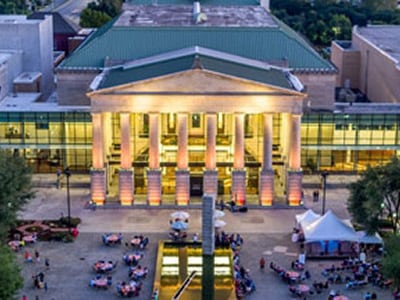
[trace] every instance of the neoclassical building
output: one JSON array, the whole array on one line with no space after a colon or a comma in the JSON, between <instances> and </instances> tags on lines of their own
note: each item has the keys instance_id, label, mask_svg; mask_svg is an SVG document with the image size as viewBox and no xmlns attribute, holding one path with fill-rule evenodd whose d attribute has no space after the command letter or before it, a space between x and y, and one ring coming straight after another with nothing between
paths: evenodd
<instances>
[{"instance_id":1,"label":"neoclassical building","mask_svg":"<svg viewBox=\"0 0 400 300\"><path fill-rule=\"evenodd\" d=\"M256 4L227 6L192 4L185 5L140 5L126 4L120 16L99 30L74 52L57 70L59 105L89 105L92 119L93 141L91 176L92 200L101 206L106 201L108 192L112 189L122 205L133 205L136 195L145 195L149 205L162 204L163 195L173 195L175 205L188 205L192 196L199 196L204 193L229 195L241 206L248 200L268 207L278 196L290 205L300 205L302 188L301 149L301 119L304 107L333 108L334 67L322 58L299 36L272 16L265 7Z\"/></svg>"},{"instance_id":2,"label":"neoclassical building","mask_svg":"<svg viewBox=\"0 0 400 300\"><path fill-rule=\"evenodd\" d=\"M56 69L56 81L52 72L54 66L51 17L40 20L29 20L21 16L3 16L0 20L0 33L11 38L0 43L0 147L24 158L36 173L56 173L57 169L69 167L73 175L77 173L91 174L91 199L99 204L130 205L182 205L199 206L203 192L212 193L242 203L263 206L279 204L296 206L300 204L303 171L360 172L370 165L383 164L400 151L400 96L398 88L399 26L369 26L365 28L355 28L352 41L337 41L332 48L332 61L336 66L323 59L297 34L270 14L268 8L250 0L233 1L217 0L208 1L200 6L185 0L164 0L156 4L143 0L126 3L120 16L96 31ZM31 37L42 42L32 44Z\"/></svg>"}]
</instances>

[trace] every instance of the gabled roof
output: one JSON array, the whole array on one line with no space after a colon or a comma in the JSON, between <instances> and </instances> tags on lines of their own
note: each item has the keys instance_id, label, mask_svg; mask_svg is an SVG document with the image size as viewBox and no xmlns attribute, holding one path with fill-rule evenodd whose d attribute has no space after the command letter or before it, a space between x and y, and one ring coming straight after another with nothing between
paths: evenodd
<instances>
[{"instance_id":1,"label":"gabled roof","mask_svg":"<svg viewBox=\"0 0 400 300\"><path fill-rule=\"evenodd\" d=\"M156 6L143 5L131 8L126 6L127 11L119 17L98 30L93 36L88 39L68 58L59 67L63 69L100 69L104 68L106 60L124 62L140 59L180 49L197 46L251 59L274 64L291 68L298 71L334 72L334 68L330 63L322 58L299 36L285 25L279 22L260 6L234 6L226 7L214 6L210 7L202 6L202 11L207 12L210 23L195 24L191 16L182 21L182 14L189 16L193 10L193 6L179 6L178 10L170 9L168 14L163 14L167 6L160 5ZM159 18L180 20L176 25L166 25ZM246 14L250 15L254 20L252 24L246 21ZM176 12L177 16L173 16Z\"/></svg>"},{"instance_id":2,"label":"gabled roof","mask_svg":"<svg viewBox=\"0 0 400 300\"><path fill-rule=\"evenodd\" d=\"M358 241L358 237L353 227L347 223L339 219L333 212L329 210L326 214L321 217L303 227L303 230L306 243L308 242L321 241Z\"/></svg>"},{"instance_id":3,"label":"gabled roof","mask_svg":"<svg viewBox=\"0 0 400 300\"><path fill-rule=\"evenodd\" d=\"M98 89L111 87L162 76L185 71L192 69L202 69L217 73L244 79L273 86L297 91L301 91L302 86L298 84L295 77L286 69L275 67L265 63L199 47L193 47L191 48L183 49L131 62L121 66L109 68L104 71L102 77L97 86L92 88Z\"/></svg>"},{"instance_id":4,"label":"gabled roof","mask_svg":"<svg viewBox=\"0 0 400 300\"><path fill-rule=\"evenodd\" d=\"M54 34L67 34L76 35L80 29L79 26L78 26L71 21L68 20L68 18L64 17L58 12L35 12L28 16L28 19L44 19L45 15L49 15L49 14L53 16L53 30Z\"/></svg>"}]
</instances>

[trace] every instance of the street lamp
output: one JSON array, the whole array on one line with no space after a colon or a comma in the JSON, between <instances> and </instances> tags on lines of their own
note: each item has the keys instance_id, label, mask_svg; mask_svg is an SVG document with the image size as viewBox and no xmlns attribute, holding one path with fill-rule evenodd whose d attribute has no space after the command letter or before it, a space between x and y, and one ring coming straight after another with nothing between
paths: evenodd
<instances>
[{"instance_id":1,"label":"street lamp","mask_svg":"<svg viewBox=\"0 0 400 300\"><path fill-rule=\"evenodd\" d=\"M323 180L323 194L322 211L322 215L326 214L325 213L326 196L326 181L328 174L328 172L326 171L322 171L321 176Z\"/></svg>"},{"instance_id":2,"label":"street lamp","mask_svg":"<svg viewBox=\"0 0 400 300\"><path fill-rule=\"evenodd\" d=\"M64 169L64 173L66 177L67 193L67 200L68 218L68 224L69 232L71 229L71 220L70 203L70 188L69 179L71 175L71 173L68 167Z\"/></svg>"}]
</instances>

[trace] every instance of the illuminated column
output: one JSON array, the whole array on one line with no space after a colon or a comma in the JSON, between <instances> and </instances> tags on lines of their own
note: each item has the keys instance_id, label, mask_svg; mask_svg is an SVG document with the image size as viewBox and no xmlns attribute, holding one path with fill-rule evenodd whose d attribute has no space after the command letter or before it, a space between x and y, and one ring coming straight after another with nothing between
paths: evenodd
<instances>
[{"instance_id":1,"label":"illuminated column","mask_svg":"<svg viewBox=\"0 0 400 300\"><path fill-rule=\"evenodd\" d=\"M102 112L102 120L103 142L103 148L104 166L106 169L106 178L107 178L106 182L106 186L107 194L110 187L113 178L112 177L114 173L113 166L109 166L109 160L111 155L112 137L112 113L108 112L104 112L103 114Z\"/></svg>"},{"instance_id":2,"label":"illuminated column","mask_svg":"<svg viewBox=\"0 0 400 300\"><path fill-rule=\"evenodd\" d=\"M232 196L234 200L235 198L236 205L244 205L246 196L246 172L244 168L244 117L245 117L243 113L236 113L235 116L234 129L235 127L234 152L234 158L232 176Z\"/></svg>"},{"instance_id":3,"label":"illuminated column","mask_svg":"<svg viewBox=\"0 0 400 300\"><path fill-rule=\"evenodd\" d=\"M303 176L301 168L301 115L297 114L292 114L289 119L290 141L289 163L289 167L287 171L287 180L286 184L287 188L287 198L289 206L297 206L301 204L302 184L302 176Z\"/></svg>"},{"instance_id":4,"label":"illuminated column","mask_svg":"<svg viewBox=\"0 0 400 300\"><path fill-rule=\"evenodd\" d=\"M217 116L216 114L208 113L206 116L206 155L205 160L206 158L205 165L206 167L204 171L203 188L203 193L213 195L217 195L218 189L218 179L217 177L218 173L216 167L216 148Z\"/></svg>"},{"instance_id":5,"label":"illuminated column","mask_svg":"<svg viewBox=\"0 0 400 300\"><path fill-rule=\"evenodd\" d=\"M179 205L186 205L189 203L190 195L190 173L188 167L188 113L178 113L177 117L178 135L177 165L176 176L176 203Z\"/></svg>"},{"instance_id":6,"label":"illuminated column","mask_svg":"<svg viewBox=\"0 0 400 300\"><path fill-rule=\"evenodd\" d=\"M98 205L103 205L106 199L106 170L104 166L104 145L103 124L103 120L102 113L92 113L93 142L92 151L92 157L93 165L90 171L91 181L91 199Z\"/></svg>"},{"instance_id":7,"label":"illuminated column","mask_svg":"<svg viewBox=\"0 0 400 300\"><path fill-rule=\"evenodd\" d=\"M134 188L133 179L132 156L131 141L131 134L130 113L120 112L121 138L121 166L119 172L119 196L121 205L132 205L133 201L133 192Z\"/></svg>"},{"instance_id":8,"label":"illuminated column","mask_svg":"<svg viewBox=\"0 0 400 300\"><path fill-rule=\"evenodd\" d=\"M149 148L149 168L147 171L148 188L147 195L148 204L153 205L161 205L161 180L160 157L160 147L159 120L159 113L149 113L149 141L150 139Z\"/></svg>"},{"instance_id":9,"label":"illuminated column","mask_svg":"<svg viewBox=\"0 0 400 300\"><path fill-rule=\"evenodd\" d=\"M273 138L273 114L269 113L264 113L263 116L263 162L262 169L260 175L260 185L259 190L260 204L263 206L268 206L272 205L274 193L274 172L272 168L272 152L273 144L272 146Z\"/></svg>"}]
</instances>

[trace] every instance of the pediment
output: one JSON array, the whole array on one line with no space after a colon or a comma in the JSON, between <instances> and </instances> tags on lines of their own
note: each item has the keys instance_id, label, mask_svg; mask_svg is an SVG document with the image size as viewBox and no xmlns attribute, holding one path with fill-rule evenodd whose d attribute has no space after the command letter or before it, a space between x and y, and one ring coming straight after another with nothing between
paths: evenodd
<instances>
[{"instance_id":1,"label":"pediment","mask_svg":"<svg viewBox=\"0 0 400 300\"><path fill-rule=\"evenodd\" d=\"M227 93L256 93L254 94L263 93L279 94L281 93L286 95L291 94L298 96L303 94L294 90L271 85L247 79L219 73L207 70L199 69L193 69L185 71L126 84L98 90L89 94L114 93L118 93L127 94L132 93L136 94L145 93L172 93L176 92L177 94L186 93L198 94L211 93L216 93L220 94Z\"/></svg>"}]
</instances>

